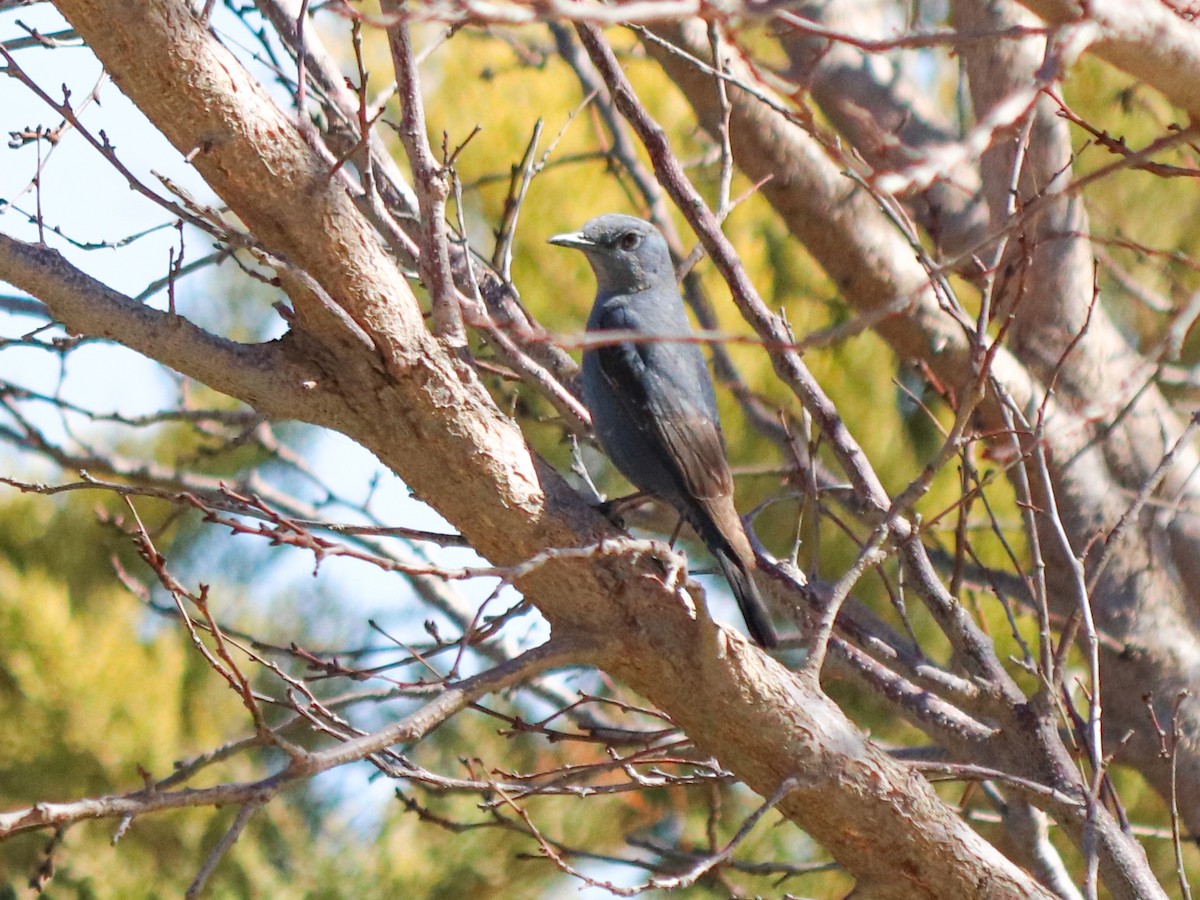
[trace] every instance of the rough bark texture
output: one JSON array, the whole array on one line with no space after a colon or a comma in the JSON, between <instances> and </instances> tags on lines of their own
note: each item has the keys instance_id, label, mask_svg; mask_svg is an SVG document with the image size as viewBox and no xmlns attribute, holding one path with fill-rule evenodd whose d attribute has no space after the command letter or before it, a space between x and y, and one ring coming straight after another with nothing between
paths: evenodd
<instances>
[{"instance_id":1,"label":"rough bark texture","mask_svg":"<svg viewBox=\"0 0 1200 900\"><path fill-rule=\"evenodd\" d=\"M337 429L373 451L489 559L504 566L521 562L550 547L583 547L615 534L551 469L531 454L516 426L498 412L472 372L428 334L411 291L349 198L289 121L178 0L111 2L64 0L58 6L99 56L118 85L192 162L266 250L308 274L322 291L290 285L300 327L276 346L259 349L244 378L232 370L219 380L221 388L269 413L289 415ZM554 558L519 582L559 632L577 635L593 647L586 657L641 692L756 790L768 795L790 777L797 785L779 807L820 841L859 879L863 897L1032 897L1046 892L973 832L940 801L924 780L874 747L817 688L713 625L663 582L674 558L663 548L639 555L626 551L590 559ZM15 257L22 249L9 241L2 276L35 292L69 328L96 328L117 336L133 306L113 299L102 322L87 316L84 298L62 283L36 279ZM194 377L215 382L217 365L196 352L148 337L138 349ZM276 397L261 385L267 366L288 382ZM338 316L319 296L322 292L344 310L353 324ZM251 352L227 348L225 358Z\"/></svg>"}]
</instances>

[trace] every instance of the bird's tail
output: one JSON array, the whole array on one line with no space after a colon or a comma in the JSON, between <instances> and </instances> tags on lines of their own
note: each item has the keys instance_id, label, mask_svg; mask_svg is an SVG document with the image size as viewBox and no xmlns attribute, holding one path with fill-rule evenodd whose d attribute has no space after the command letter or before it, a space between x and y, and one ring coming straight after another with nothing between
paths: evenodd
<instances>
[{"instance_id":1,"label":"bird's tail","mask_svg":"<svg viewBox=\"0 0 1200 900\"><path fill-rule=\"evenodd\" d=\"M763 599L754 582L751 571L732 551L731 547L718 547L711 547L717 562L730 586L739 606L750 634L759 645L765 648L772 648L778 644L779 638Z\"/></svg>"}]
</instances>

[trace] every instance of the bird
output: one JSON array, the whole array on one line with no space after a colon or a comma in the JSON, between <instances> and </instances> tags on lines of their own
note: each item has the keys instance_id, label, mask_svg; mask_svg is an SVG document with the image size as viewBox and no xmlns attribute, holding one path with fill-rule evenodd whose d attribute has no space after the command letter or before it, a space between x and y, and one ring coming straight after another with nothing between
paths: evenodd
<instances>
[{"instance_id":1,"label":"bird","mask_svg":"<svg viewBox=\"0 0 1200 900\"><path fill-rule=\"evenodd\" d=\"M739 605L751 637L767 649L778 644L778 635L752 575L759 568L751 543L733 501L733 486L712 380L684 308L666 239L652 223L615 212L591 219L578 231L551 236L549 243L582 251L594 274L598 289L586 328L594 336L616 331L613 342L592 342L584 349L582 367L582 392L600 445L617 469L641 491L671 505L695 531L715 559Z\"/></svg>"}]
</instances>

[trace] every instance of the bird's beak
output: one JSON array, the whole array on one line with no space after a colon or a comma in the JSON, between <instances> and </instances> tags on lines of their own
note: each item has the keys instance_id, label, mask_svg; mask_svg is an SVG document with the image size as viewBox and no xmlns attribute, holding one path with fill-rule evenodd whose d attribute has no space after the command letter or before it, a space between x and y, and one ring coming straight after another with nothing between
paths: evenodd
<instances>
[{"instance_id":1,"label":"bird's beak","mask_svg":"<svg viewBox=\"0 0 1200 900\"><path fill-rule=\"evenodd\" d=\"M581 232L573 232L556 235L548 239L548 243L556 245L578 249L586 251L595 247L595 243L589 239Z\"/></svg>"}]
</instances>

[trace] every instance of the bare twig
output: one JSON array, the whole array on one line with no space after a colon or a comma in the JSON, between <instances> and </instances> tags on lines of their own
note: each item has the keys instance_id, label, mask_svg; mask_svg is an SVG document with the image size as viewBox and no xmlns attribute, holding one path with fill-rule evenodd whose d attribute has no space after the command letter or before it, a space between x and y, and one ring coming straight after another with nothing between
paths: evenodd
<instances>
[{"instance_id":1,"label":"bare twig","mask_svg":"<svg viewBox=\"0 0 1200 900\"><path fill-rule=\"evenodd\" d=\"M434 332L454 348L465 348L466 338L450 266L449 247L445 223L447 201L450 189L446 171L435 159L426 132L424 104L412 40L407 22L401 17L388 32L393 64L403 109L402 118L397 129L413 170L415 186L420 206L421 251L420 266L422 278L431 296ZM384 12L394 12L402 7L394 0L383 3Z\"/></svg>"}]
</instances>

